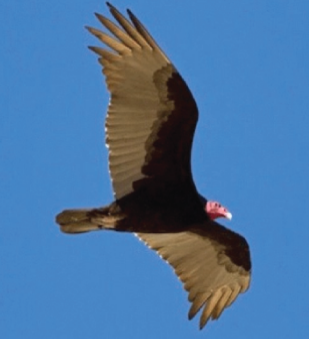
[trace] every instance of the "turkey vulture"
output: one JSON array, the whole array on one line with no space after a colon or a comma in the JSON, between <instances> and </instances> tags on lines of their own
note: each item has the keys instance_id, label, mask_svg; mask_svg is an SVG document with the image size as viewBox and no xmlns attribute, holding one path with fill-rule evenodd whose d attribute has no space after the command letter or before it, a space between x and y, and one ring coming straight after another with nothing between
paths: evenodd
<instances>
[{"instance_id":1,"label":"turkey vulture","mask_svg":"<svg viewBox=\"0 0 309 339\"><path fill-rule=\"evenodd\" d=\"M200 328L204 327L210 318L217 319L226 307L230 306L238 296L249 288L251 271L251 264L248 244L244 238L214 221L218 217L232 218L228 210L216 202L209 202L197 192L192 176L190 160L193 137L198 117L198 109L192 94L178 71L137 18L128 10L129 21L115 7L107 3L111 13L119 25L97 13L97 18L112 35L106 34L95 28L87 27L90 32L109 48L90 47L99 57L110 95L110 100L106 122L106 142L109 152L109 167L114 193L115 201L106 207L90 209L65 210L55 218L64 233L79 233L102 229L128 232L132 232L170 264L188 292L191 305L189 319L193 318L201 308Z\"/></svg>"}]
</instances>

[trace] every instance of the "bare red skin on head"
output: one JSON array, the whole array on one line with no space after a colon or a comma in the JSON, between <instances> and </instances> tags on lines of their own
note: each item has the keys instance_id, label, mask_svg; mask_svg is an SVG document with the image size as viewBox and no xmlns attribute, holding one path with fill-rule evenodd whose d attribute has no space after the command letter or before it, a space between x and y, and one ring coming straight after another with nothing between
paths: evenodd
<instances>
[{"instance_id":1,"label":"bare red skin on head","mask_svg":"<svg viewBox=\"0 0 309 339\"><path fill-rule=\"evenodd\" d=\"M231 220L232 216L228 209L223 206L219 203L214 201L209 201L206 203L206 207L205 209L207 213L211 220L214 220L221 217Z\"/></svg>"}]
</instances>

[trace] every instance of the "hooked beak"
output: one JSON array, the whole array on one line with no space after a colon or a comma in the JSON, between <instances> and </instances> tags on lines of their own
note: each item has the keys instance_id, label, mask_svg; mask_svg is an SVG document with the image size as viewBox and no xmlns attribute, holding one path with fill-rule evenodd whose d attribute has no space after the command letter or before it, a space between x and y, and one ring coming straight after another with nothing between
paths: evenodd
<instances>
[{"instance_id":1,"label":"hooked beak","mask_svg":"<svg viewBox=\"0 0 309 339\"><path fill-rule=\"evenodd\" d=\"M228 220L232 220L232 214L229 212L227 212L225 216Z\"/></svg>"}]
</instances>

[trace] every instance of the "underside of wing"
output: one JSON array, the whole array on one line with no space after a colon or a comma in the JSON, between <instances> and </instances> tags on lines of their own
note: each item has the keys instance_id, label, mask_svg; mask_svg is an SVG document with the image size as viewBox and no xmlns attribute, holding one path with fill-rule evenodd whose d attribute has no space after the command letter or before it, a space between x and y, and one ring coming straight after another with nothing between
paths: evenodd
<instances>
[{"instance_id":1,"label":"underside of wing","mask_svg":"<svg viewBox=\"0 0 309 339\"><path fill-rule=\"evenodd\" d=\"M193 136L197 120L197 107L189 89L175 68L138 19L128 10L131 22L108 3L111 12L119 26L103 16L96 14L99 20L111 34L110 35L93 28L87 28L93 34L110 49L92 47L90 48L100 56L99 60L102 65L109 91L111 95L106 122L106 142L109 149L109 166L115 197L119 199L135 190L136 184L153 177L163 178L167 181L174 180L191 180L190 156Z\"/></svg>"},{"instance_id":2,"label":"underside of wing","mask_svg":"<svg viewBox=\"0 0 309 339\"><path fill-rule=\"evenodd\" d=\"M249 288L250 280L250 269L247 271L247 261L251 263L245 248L244 250L245 261L243 266L235 263L231 257L227 254L227 245L192 232L174 233L157 234L138 233L137 236L171 265L179 278L183 283L185 288L189 294L189 300L192 304L189 313L189 319L191 319L203 308L200 319L200 328L204 327L209 319L218 319L226 307L230 306L235 300L239 294L244 292ZM226 230L230 237L235 237L236 242L239 242L240 238L236 240L237 234Z\"/></svg>"}]
</instances>

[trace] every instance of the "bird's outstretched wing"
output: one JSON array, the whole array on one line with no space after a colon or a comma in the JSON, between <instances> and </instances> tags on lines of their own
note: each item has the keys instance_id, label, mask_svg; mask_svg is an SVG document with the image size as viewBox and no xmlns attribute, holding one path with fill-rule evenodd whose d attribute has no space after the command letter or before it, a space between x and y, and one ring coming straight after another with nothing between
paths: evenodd
<instances>
[{"instance_id":1,"label":"bird's outstretched wing","mask_svg":"<svg viewBox=\"0 0 309 339\"><path fill-rule=\"evenodd\" d=\"M119 26L108 19L98 14L96 16L112 35L110 36L94 28L86 27L89 31L110 48L110 50L97 47L89 47L100 56L99 61L103 67L103 72L106 77L107 86L111 95L106 122L106 142L109 149L109 166L115 197L119 199L132 192L148 178L158 178L172 183L193 182L190 163L192 142L198 115L196 103L188 87L176 69L138 19L128 10L131 22L108 3L111 12Z\"/></svg>"},{"instance_id":2,"label":"bird's outstretched wing","mask_svg":"<svg viewBox=\"0 0 309 339\"><path fill-rule=\"evenodd\" d=\"M163 233L138 233L137 236L171 265L179 278L183 283L185 288L189 294L188 298L192 305L189 312L189 319L193 318L202 307L203 309L200 319L200 328L204 327L210 318L215 319L219 318L224 309L232 304L239 294L245 292L249 287L250 282L251 266L248 244L244 238L214 222L213 226L206 224L204 230L199 227L197 232Z\"/></svg>"}]
</instances>

